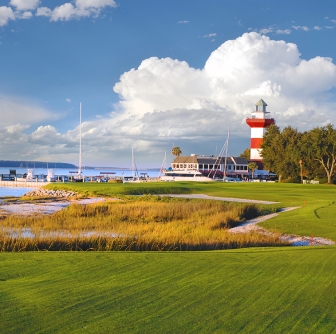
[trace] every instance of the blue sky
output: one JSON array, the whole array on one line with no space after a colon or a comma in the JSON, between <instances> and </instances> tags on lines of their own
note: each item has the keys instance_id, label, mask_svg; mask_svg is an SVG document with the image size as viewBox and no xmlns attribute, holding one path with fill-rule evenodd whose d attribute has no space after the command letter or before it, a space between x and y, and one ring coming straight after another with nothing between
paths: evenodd
<instances>
[{"instance_id":1,"label":"blue sky","mask_svg":"<svg viewBox=\"0 0 336 334\"><path fill-rule=\"evenodd\" d=\"M229 154L237 155L249 146L250 128L244 123L257 101L262 97L268 104L268 109L280 127L291 125L302 131L331 122L335 124L335 115L336 57L335 37L336 17L336 3L332 1L280 1L172 0L168 1L138 0L70 0L0 0L0 159L60 161L78 163L78 143L79 101L83 106L83 163L87 165L108 166L131 166L131 149L133 145L138 166L161 166L165 150L169 154L173 144L180 146L184 154L216 154L224 144L229 126L231 130Z\"/></svg>"}]
</instances>

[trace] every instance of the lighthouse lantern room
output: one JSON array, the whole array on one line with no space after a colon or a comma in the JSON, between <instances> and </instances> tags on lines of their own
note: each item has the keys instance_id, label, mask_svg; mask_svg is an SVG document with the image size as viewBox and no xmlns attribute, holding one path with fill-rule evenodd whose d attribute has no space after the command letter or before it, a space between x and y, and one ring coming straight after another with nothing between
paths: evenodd
<instances>
[{"instance_id":1,"label":"lighthouse lantern room","mask_svg":"<svg viewBox=\"0 0 336 334\"><path fill-rule=\"evenodd\" d=\"M250 160L252 161L262 163L261 149L262 151L261 146L263 139L264 134L267 127L275 123L274 119L269 117L269 112L266 111L267 104L261 99L255 104L256 108L252 113L251 118L246 118L246 123L250 126L251 130L250 154Z\"/></svg>"}]
</instances>

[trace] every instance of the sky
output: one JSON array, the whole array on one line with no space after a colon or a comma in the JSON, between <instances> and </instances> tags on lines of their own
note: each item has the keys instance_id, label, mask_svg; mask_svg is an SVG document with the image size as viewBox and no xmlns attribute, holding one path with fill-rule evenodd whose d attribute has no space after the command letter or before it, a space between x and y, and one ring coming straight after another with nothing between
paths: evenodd
<instances>
[{"instance_id":1,"label":"sky","mask_svg":"<svg viewBox=\"0 0 336 334\"><path fill-rule=\"evenodd\" d=\"M0 0L0 160L28 160L79 163L79 110L82 102L82 160L84 165L130 167L132 163L132 146L138 167L160 167L167 152L167 166L172 161L171 150L173 145L181 147L183 155L197 154L216 155L221 151L230 130L229 155L237 156L250 146L250 129L244 120L250 116L256 102L261 98L268 104L267 110L281 128L289 125L302 131L331 123L336 125L336 2L332 0L206 0L48 0Z\"/></svg>"}]
</instances>

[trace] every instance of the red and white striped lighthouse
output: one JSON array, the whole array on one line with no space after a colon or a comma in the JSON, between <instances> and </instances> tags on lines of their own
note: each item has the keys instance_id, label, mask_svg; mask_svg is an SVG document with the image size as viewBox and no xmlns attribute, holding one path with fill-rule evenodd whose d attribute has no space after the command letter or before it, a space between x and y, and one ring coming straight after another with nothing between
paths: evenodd
<instances>
[{"instance_id":1,"label":"red and white striped lighthouse","mask_svg":"<svg viewBox=\"0 0 336 334\"><path fill-rule=\"evenodd\" d=\"M250 160L256 162L262 162L261 151L262 151L261 146L263 139L264 134L267 127L275 123L274 119L269 117L269 112L266 111L267 104L261 99L255 104L256 110L252 112L252 117L246 119L246 123L251 127L251 132L250 155Z\"/></svg>"}]
</instances>

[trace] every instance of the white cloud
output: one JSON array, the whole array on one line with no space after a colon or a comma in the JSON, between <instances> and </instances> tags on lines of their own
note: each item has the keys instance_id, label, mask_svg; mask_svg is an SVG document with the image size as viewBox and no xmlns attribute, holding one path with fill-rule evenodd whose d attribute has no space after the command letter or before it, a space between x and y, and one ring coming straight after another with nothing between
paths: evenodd
<instances>
[{"instance_id":1,"label":"white cloud","mask_svg":"<svg viewBox=\"0 0 336 334\"><path fill-rule=\"evenodd\" d=\"M0 108L1 126L9 126L12 124L22 123L29 124L35 124L39 122L54 119L54 115L40 106L31 101L24 100L13 97L9 97L0 95Z\"/></svg>"},{"instance_id":2,"label":"white cloud","mask_svg":"<svg viewBox=\"0 0 336 334\"><path fill-rule=\"evenodd\" d=\"M292 26L292 28L295 28L293 29L298 30L309 31L309 28L306 26Z\"/></svg>"},{"instance_id":3,"label":"white cloud","mask_svg":"<svg viewBox=\"0 0 336 334\"><path fill-rule=\"evenodd\" d=\"M22 11L29 10L33 10L38 7L38 6L40 2L39 0L11 0L9 4L10 5L16 7L17 10Z\"/></svg>"},{"instance_id":4,"label":"white cloud","mask_svg":"<svg viewBox=\"0 0 336 334\"><path fill-rule=\"evenodd\" d=\"M41 7L37 9L36 16L43 16L50 17L50 21L67 21L73 19L78 19L84 17L98 16L103 8L108 7L115 7L117 6L114 0L75 0L74 4L69 2L61 5L52 9L45 7Z\"/></svg>"},{"instance_id":5,"label":"white cloud","mask_svg":"<svg viewBox=\"0 0 336 334\"><path fill-rule=\"evenodd\" d=\"M32 12L28 11L24 11L26 12L16 12L15 15L16 13L16 18L23 19L29 19L33 17L33 16Z\"/></svg>"},{"instance_id":6,"label":"white cloud","mask_svg":"<svg viewBox=\"0 0 336 334\"><path fill-rule=\"evenodd\" d=\"M83 156L91 157L91 164L99 164L99 161L121 161L131 161L131 146L138 153L137 162L143 160L145 165L151 160L163 157L163 153L174 143L182 147L184 154L196 153L205 154L214 153L215 142L219 145L225 141L227 129L231 126L230 154L240 154L249 144L250 129L245 123L245 119L250 116L256 102L261 98L265 100L272 115L280 127L289 125L304 130L330 122L336 124L335 105L330 91L336 84L336 67L330 58L318 57L306 60L301 59L297 45L283 41L277 41L255 32L251 32L226 42L212 52L202 69L193 68L185 61L154 57L143 60L138 68L134 68L124 73L114 87L114 91L119 94L120 99L109 116L103 116L89 122L84 122L82 127L83 139ZM39 117L37 110L12 113L8 111L21 109L3 108L0 102L0 108L6 127L0 131L0 150L6 154L15 153L37 158L46 152L50 155L72 162L77 162L79 127L62 134L50 125L45 125L32 130L28 129L25 124L34 124ZM40 109L40 115L44 115L45 120L52 116ZM4 143L8 144L11 150L7 149Z\"/></svg>"},{"instance_id":7,"label":"white cloud","mask_svg":"<svg viewBox=\"0 0 336 334\"><path fill-rule=\"evenodd\" d=\"M322 28L318 26L314 26L313 29L316 30L322 30Z\"/></svg>"},{"instance_id":8,"label":"white cloud","mask_svg":"<svg viewBox=\"0 0 336 334\"><path fill-rule=\"evenodd\" d=\"M291 34L291 30L290 29L286 29L282 30L281 29L277 29L276 32L276 34Z\"/></svg>"},{"instance_id":9,"label":"white cloud","mask_svg":"<svg viewBox=\"0 0 336 334\"><path fill-rule=\"evenodd\" d=\"M65 20L69 20L75 18L86 16L90 16L90 11L83 9L79 9L75 7L70 3L66 3L56 8L51 12L51 21Z\"/></svg>"},{"instance_id":10,"label":"white cloud","mask_svg":"<svg viewBox=\"0 0 336 334\"><path fill-rule=\"evenodd\" d=\"M186 24L190 22L185 20L183 21L178 21L178 24Z\"/></svg>"},{"instance_id":11,"label":"white cloud","mask_svg":"<svg viewBox=\"0 0 336 334\"><path fill-rule=\"evenodd\" d=\"M247 33L237 39L226 42L211 54L202 70L192 68L186 63L168 58L162 59L150 58L142 62L138 69L133 69L123 74L114 89L120 96L121 100L116 109L118 113L111 118L111 122L123 138L144 138L159 143L161 138L189 138L190 142L201 134L210 140L220 134L220 128L230 123L233 128L239 129L240 135L248 135L249 129L244 123L244 118L249 116L255 102L263 97L269 105L273 116L283 125L302 126L302 116L309 110L311 119L318 120L324 112L334 115L327 101L327 92L336 85L336 67L329 58L318 57L308 60L302 60L298 49L295 44L272 40L268 37L253 33ZM295 114L290 121L284 115L294 110ZM317 101L325 101L319 105Z\"/></svg>"},{"instance_id":12,"label":"white cloud","mask_svg":"<svg viewBox=\"0 0 336 334\"><path fill-rule=\"evenodd\" d=\"M264 28L259 30L258 32L263 35L265 35L274 31L274 27L270 27L268 28Z\"/></svg>"},{"instance_id":13,"label":"white cloud","mask_svg":"<svg viewBox=\"0 0 336 334\"><path fill-rule=\"evenodd\" d=\"M0 8L0 26L3 26L7 24L9 20L14 20L15 18L14 12L13 11L10 7L2 6Z\"/></svg>"},{"instance_id":14,"label":"white cloud","mask_svg":"<svg viewBox=\"0 0 336 334\"><path fill-rule=\"evenodd\" d=\"M91 8L96 8L111 7L115 7L117 6L114 0L77 0L75 1L77 9L78 8L82 8L84 9Z\"/></svg>"},{"instance_id":15,"label":"white cloud","mask_svg":"<svg viewBox=\"0 0 336 334\"><path fill-rule=\"evenodd\" d=\"M70 103L71 101L71 99L67 98L66 97L66 102Z\"/></svg>"},{"instance_id":16,"label":"white cloud","mask_svg":"<svg viewBox=\"0 0 336 334\"><path fill-rule=\"evenodd\" d=\"M37 9L36 16L42 16L51 17L52 13L52 10L49 8L45 7L41 7Z\"/></svg>"},{"instance_id":17,"label":"white cloud","mask_svg":"<svg viewBox=\"0 0 336 334\"><path fill-rule=\"evenodd\" d=\"M212 33L202 36L205 38L209 38L214 37L218 34L214 33Z\"/></svg>"}]
</instances>

